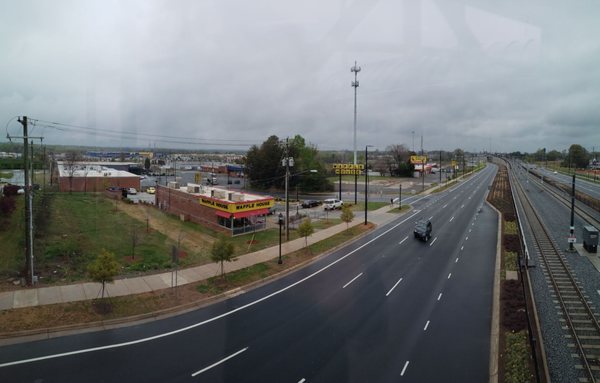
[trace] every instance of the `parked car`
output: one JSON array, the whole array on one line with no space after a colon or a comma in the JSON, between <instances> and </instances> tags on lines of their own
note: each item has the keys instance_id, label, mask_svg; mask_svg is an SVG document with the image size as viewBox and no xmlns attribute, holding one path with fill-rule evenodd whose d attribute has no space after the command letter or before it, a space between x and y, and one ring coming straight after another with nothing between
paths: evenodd
<instances>
[{"instance_id":1,"label":"parked car","mask_svg":"<svg viewBox=\"0 0 600 383\"><path fill-rule=\"evenodd\" d=\"M133 195L137 194L137 190L134 188L128 188L127 190L127 194L129 194Z\"/></svg>"},{"instance_id":2,"label":"parked car","mask_svg":"<svg viewBox=\"0 0 600 383\"><path fill-rule=\"evenodd\" d=\"M428 220L422 220L416 222L414 230L414 237L423 241L427 242L431 237L432 227L432 223Z\"/></svg>"},{"instance_id":3,"label":"parked car","mask_svg":"<svg viewBox=\"0 0 600 383\"><path fill-rule=\"evenodd\" d=\"M306 200L301 203L302 208L310 208L315 207L320 205L320 201L314 200Z\"/></svg>"},{"instance_id":4,"label":"parked car","mask_svg":"<svg viewBox=\"0 0 600 383\"><path fill-rule=\"evenodd\" d=\"M156 190L155 187L148 187L146 191L149 194L155 194Z\"/></svg>"},{"instance_id":5,"label":"parked car","mask_svg":"<svg viewBox=\"0 0 600 383\"><path fill-rule=\"evenodd\" d=\"M343 201L336 199L326 199L323 201L324 209L326 210L330 210L341 209L343 205Z\"/></svg>"}]
</instances>

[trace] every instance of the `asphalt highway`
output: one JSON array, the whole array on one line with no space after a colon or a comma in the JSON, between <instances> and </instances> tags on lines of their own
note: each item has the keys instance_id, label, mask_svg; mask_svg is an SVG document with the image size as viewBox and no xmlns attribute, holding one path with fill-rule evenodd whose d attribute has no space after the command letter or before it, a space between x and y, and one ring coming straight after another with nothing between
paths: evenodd
<instances>
[{"instance_id":1,"label":"asphalt highway","mask_svg":"<svg viewBox=\"0 0 600 383\"><path fill-rule=\"evenodd\" d=\"M596 199L600 199L600 184L593 183L583 179L577 176L576 183L576 189ZM555 172L544 168L537 168L536 171L542 175L543 175L546 180L548 178L570 186L572 183L572 176L560 173L553 173Z\"/></svg>"},{"instance_id":2,"label":"asphalt highway","mask_svg":"<svg viewBox=\"0 0 600 383\"><path fill-rule=\"evenodd\" d=\"M485 169L451 190L413 200L413 210L346 247L274 282L204 308L163 320L127 327L0 347L0 382L377 382L488 381L493 281L497 234L497 214L483 202L496 171L494 164ZM426 243L413 239L412 230L416 220L430 218L433 224L432 239Z\"/></svg>"}]
</instances>

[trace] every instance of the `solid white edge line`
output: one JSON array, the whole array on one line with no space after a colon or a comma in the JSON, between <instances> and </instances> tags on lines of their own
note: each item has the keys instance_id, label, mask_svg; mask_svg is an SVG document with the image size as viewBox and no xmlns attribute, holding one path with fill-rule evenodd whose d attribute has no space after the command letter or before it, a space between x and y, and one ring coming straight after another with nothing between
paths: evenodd
<instances>
[{"instance_id":1,"label":"solid white edge line","mask_svg":"<svg viewBox=\"0 0 600 383\"><path fill-rule=\"evenodd\" d=\"M385 296L386 296L386 297L390 295L390 294L397 286L402 280L404 278L400 278L388 292Z\"/></svg>"},{"instance_id":2,"label":"solid white edge line","mask_svg":"<svg viewBox=\"0 0 600 383\"><path fill-rule=\"evenodd\" d=\"M439 302L442 296L442 293L440 293L437 299Z\"/></svg>"},{"instance_id":3,"label":"solid white edge line","mask_svg":"<svg viewBox=\"0 0 600 383\"><path fill-rule=\"evenodd\" d=\"M425 325L423 331L426 331L430 323L430 321L428 320Z\"/></svg>"},{"instance_id":4,"label":"solid white edge line","mask_svg":"<svg viewBox=\"0 0 600 383\"><path fill-rule=\"evenodd\" d=\"M359 274L343 286L342 288L345 288L361 276L364 274L362 272Z\"/></svg>"},{"instance_id":5,"label":"solid white edge line","mask_svg":"<svg viewBox=\"0 0 600 383\"><path fill-rule=\"evenodd\" d=\"M327 265L307 276L283 288L256 300L239 307L216 316L205 320L179 329L156 335L131 341L66 352L10 362L0 364L0 368L50 359L73 355L122 347L143 343L184 332L192 329L231 315L275 296L292 288L319 274L382 237L421 212L421 210L416 210L415 213L390 228L357 248Z\"/></svg>"},{"instance_id":6,"label":"solid white edge line","mask_svg":"<svg viewBox=\"0 0 600 383\"><path fill-rule=\"evenodd\" d=\"M244 352L249 348L247 347L245 348L240 350L211 365L203 369L191 374L192 378L218 365L223 363L228 360Z\"/></svg>"},{"instance_id":7,"label":"solid white edge line","mask_svg":"<svg viewBox=\"0 0 600 383\"><path fill-rule=\"evenodd\" d=\"M409 364L409 360L408 362L407 360L401 372L400 376L403 376L406 371L407 368Z\"/></svg>"},{"instance_id":8,"label":"solid white edge line","mask_svg":"<svg viewBox=\"0 0 600 383\"><path fill-rule=\"evenodd\" d=\"M435 242L436 241L438 237L435 237L433 241L431 242L429 246L431 247Z\"/></svg>"},{"instance_id":9,"label":"solid white edge line","mask_svg":"<svg viewBox=\"0 0 600 383\"><path fill-rule=\"evenodd\" d=\"M409 237L407 235L403 240L398 243L400 245L406 241Z\"/></svg>"}]
</instances>

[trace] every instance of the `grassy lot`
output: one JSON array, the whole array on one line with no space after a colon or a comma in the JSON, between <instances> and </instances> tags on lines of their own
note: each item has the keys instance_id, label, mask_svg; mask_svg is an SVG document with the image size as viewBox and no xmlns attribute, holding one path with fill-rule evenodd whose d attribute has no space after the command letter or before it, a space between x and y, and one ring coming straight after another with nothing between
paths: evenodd
<instances>
[{"instance_id":1,"label":"grassy lot","mask_svg":"<svg viewBox=\"0 0 600 383\"><path fill-rule=\"evenodd\" d=\"M180 263L182 267L210 263L210 250L219 233L204 226L189 222L182 222L175 216L166 214L151 206L134 205L108 199L101 193L38 193L34 201L35 223L36 232L34 246L36 272L40 275L40 284L67 283L86 279L87 265L103 248L115 254L122 266L122 275L129 275L147 271L171 269L171 249L180 243ZM24 265L23 243L24 239L23 197L18 196L19 205L0 235L0 240L4 245L0 247L0 276L15 277ZM277 245L279 241L279 228L232 237L235 256ZM320 230L339 224L341 219L313 220L315 230ZM298 238L297 230L290 230L290 240Z\"/></svg>"},{"instance_id":2,"label":"grassy lot","mask_svg":"<svg viewBox=\"0 0 600 383\"><path fill-rule=\"evenodd\" d=\"M65 282L85 279L87 265L102 248L115 253L123 267L123 273L164 268L170 266L171 247L175 243L159 232L153 231L146 232L145 223L134 219L115 208L115 204L100 194L92 194L38 193L34 202L34 217L35 227L34 250L36 269L41 278L40 283ZM0 232L0 239L4 245L0 247L0 273L5 276L14 276L23 263L21 258L24 230L22 198L20 198L20 205L11 218L11 224L7 230Z\"/></svg>"},{"instance_id":3,"label":"grassy lot","mask_svg":"<svg viewBox=\"0 0 600 383\"><path fill-rule=\"evenodd\" d=\"M13 177L13 173L9 171L0 171L0 178L11 178Z\"/></svg>"},{"instance_id":4,"label":"grassy lot","mask_svg":"<svg viewBox=\"0 0 600 383\"><path fill-rule=\"evenodd\" d=\"M387 206L391 206L389 202L380 202L374 201L376 202L368 202L367 210L369 211L376 210L382 207ZM355 213L355 215L357 211L360 212L360 211L364 212L364 201L358 201L357 205L352 205L352 209Z\"/></svg>"}]
</instances>

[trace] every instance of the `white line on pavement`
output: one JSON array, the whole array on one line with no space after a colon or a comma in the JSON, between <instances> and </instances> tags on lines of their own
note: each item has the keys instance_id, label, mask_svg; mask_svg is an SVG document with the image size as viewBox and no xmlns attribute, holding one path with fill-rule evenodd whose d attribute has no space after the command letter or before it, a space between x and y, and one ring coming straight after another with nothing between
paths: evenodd
<instances>
[{"instance_id":1,"label":"white line on pavement","mask_svg":"<svg viewBox=\"0 0 600 383\"><path fill-rule=\"evenodd\" d=\"M345 288L361 276L364 274L362 272L359 274L343 286L343 288Z\"/></svg>"},{"instance_id":2,"label":"white line on pavement","mask_svg":"<svg viewBox=\"0 0 600 383\"><path fill-rule=\"evenodd\" d=\"M400 376L403 376L406 371L407 368L409 364L409 360L408 362L407 360L401 372Z\"/></svg>"},{"instance_id":3,"label":"white line on pavement","mask_svg":"<svg viewBox=\"0 0 600 383\"><path fill-rule=\"evenodd\" d=\"M455 217L453 215L449 221L450 222L452 222L453 221Z\"/></svg>"},{"instance_id":4,"label":"white line on pavement","mask_svg":"<svg viewBox=\"0 0 600 383\"><path fill-rule=\"evenodd\" d=\"M464 208L464 204L460 206L462 207L460 208Z\"/></svg>"},{"instance_id":5,"label":"white line on pavement","mask_svg":"<svg viewBox=\"0 0 600 383\"><path fill-rule=\"evenodd\" d=\"M432 216L427 219L430 221L433 219L433 216Z\"/></svg>"},{"instance_id":6,"label":"white line on pavement","mask_svg":"<svg viewBox=\"0 0 600 383\"><path fill-rule=\"evenodd\" d=\"M473 232L472 231L472 229L469 229L469 233Z\"/></svg>"},{"instance_id":7,"label":"white line on pavement","mask_svg":"<svg viewBox=\"0 0 600 383\"><path fill-rule=\"evenodd\" d=\"M466 242L469 238L468 235L465 239Z\"/></svg>"},{"instance_id":8,"label":"white line on pavement","mask_svg":"<svg viewBox=\"0 0 600 383\"><path fill-rule=\"evenodd\" d=\"M447 278L448 279L450 279L452 274L450 272Z\"/></svg>"},{"instance_id":9,"label":"white line on pavement","mask_svg":"<svg viewBox=\"0 0 600 383\"><path fill-rule=\"evenodd\" d=\"M395 229L402 224L408 221L421 212L421 210L416 210L413 214L403 220L372 239L341 257L309 275L287 286L246 304L221 314L179 329L136 340L77 350L27 359L13 361L0 364L0 368L62 357L128 346L142 343L181 333L231 315L239 311L243 310L282 293L310 279L352 255Z\"/></svg>"},{"instance_id":10,"label":"white line on pavement","mask_svg":"<svg viewBox=\"0 0 600 383\"><path fill-rule=\"evenodd\" d=\"M441 299L442 295L442 293L440 293L437 299L439 301Z\"/></svg>"},{"instance_id":11,"label":"white line on pavement","mask_svg":"<svg viewBox=\"0 0 600 383\"><path fill-rule=\"evenodd\" d=\"M406 236L403 240L398 243L400 245L408 239L408 236Z\"/></svg>"},{"instance_id":12,"label":"white line on pavement","mask_svg":"<svg viewBox=\"0 0 600 383\"><path fill-rule=\"evenodd\" d=\"M428 320L425 325L423 331L426 331L430 323L430 321Z\"/></svg>"},{"instance_id":13,"label":"white line on pavement","mask_svg":"<svg viewBox=\"0 0 600 383\"><path fill-rule=\"evenodd\" d=\"M297 383L304 383L305 382L305 378L303 378Z\"/></svg>"},{"instance_id":14,"label":"white line on pavement","mask_svg":"<svg viewBox=\"0 0 600 383\"><path fill-rule=\"evenodd\" d=\"M460 247L462 248L460 250L462 251L464 249L464 245Z\"/></svg>"},{"instance_id":15,"label":"white line on pavement","mask_svg":"<svg viewBox=\"0 0 600 383\"><path fill-rule=\"evenodd\" d=\"M431 247L435 242L436 241L438 237L435 237L433 241L431 242L429 246Z\"/></svg>"},{"instance_id":16,"label":"white line on pavement","mask_svg":"<svg viewBox=\"0 0 600 383\"><path fill-rule=\"evenodd\" d=\"M458 256L455 261L455 263L458 263L459 260Z\"/></svg>"},{"instance_id":17,"label":"white line on pavement","mask_svg":"<svg viewBox=\"0 0 600 383\"><path fill-rule=\"evenodd\" d=\"M392 288L387 292L386 297L390 295L390 294L395 288L402 280L404 278L400 278Z\"/></svg>"},{"instance_id":18,"label":"white line on pavement","mask_svg":"<svg viewBox=\"0 0 600 383\"><path fill-rule=\"evenodd\" d=\"M242 349L227 357L207 367L192 374L191 373L192 378L218 365L244 352L249 348L247 347L243 349Z\"/></svg>"},{"instance_id":19,"label":"white line on pavement","mask_svg":"<svg viewBox=\"0 0 600 383\"><path fill-rule=\"evenodd\" d=\"M443 205L442 209L443 207L443 209L447 207L448 204L444 204L446 205Z\"/></svg>"}]
</instances>

